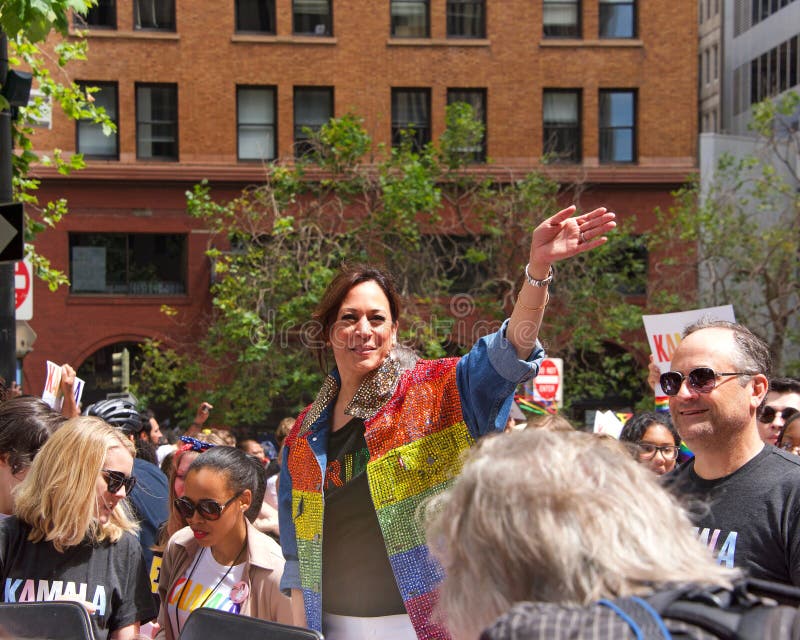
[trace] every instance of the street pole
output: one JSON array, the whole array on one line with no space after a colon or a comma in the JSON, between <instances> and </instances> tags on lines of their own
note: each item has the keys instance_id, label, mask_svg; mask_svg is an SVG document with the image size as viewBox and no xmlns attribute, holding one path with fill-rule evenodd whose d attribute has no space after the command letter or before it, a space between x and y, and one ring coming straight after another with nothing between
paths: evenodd
<instances>
[{"instance_id":1,"label":"street pole","mask_svg":"<svg viewBox=\"0 0 800 640\"><path fill-rule=\"evenodd\" d=\"M16 379L16 330L15 307L15 264L12 262L0 263L0 375L7 386ZM13 202L12 177L12 156L13 150L12 127L12 115L10 107L0 111L0 203L4 204ZM0 29L0 85L5 85L9 68L7 38L6 34Z\"/></svg>"}]
</instances>

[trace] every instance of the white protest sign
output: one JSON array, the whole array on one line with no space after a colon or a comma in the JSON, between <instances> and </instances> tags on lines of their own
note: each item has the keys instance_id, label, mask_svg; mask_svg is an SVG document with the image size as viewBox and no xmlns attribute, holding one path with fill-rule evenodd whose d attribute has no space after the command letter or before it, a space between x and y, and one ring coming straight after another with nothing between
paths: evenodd
<instances>
[{"instance_id":1,"label":"white protest sign","mask_svg":"<svg viewBox=\"0 0 800 640\"><path fill-rule=\"evenodd\" d=\"M61 382L62 366L48 360L46 363L47 371L45 385L42 396L42 400L55 410L60 411L63 404L63 395L60 386ZM76 405L80 406L80 401L85 382L76 376L73 389Z\"/></svg>"}]
</instances>

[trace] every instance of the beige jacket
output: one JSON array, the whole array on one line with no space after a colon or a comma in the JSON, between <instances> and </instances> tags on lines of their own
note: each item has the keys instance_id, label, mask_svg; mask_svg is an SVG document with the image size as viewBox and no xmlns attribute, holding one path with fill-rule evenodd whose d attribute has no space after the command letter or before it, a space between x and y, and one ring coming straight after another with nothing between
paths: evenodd
<instances>
[{"instance_id":1,"label":"beige jacket","mask_svg":"<svg viewBox=\"0 0 800 640\"><path fill-rule=\"evenodd\" d=\"M242 604L240 614L266 620L289 624L293 624L290 599L282 594L279 587L284 565L284 561L280 547L272 538L260 532L247 521L247 554L245 562L244 575L249 582L250 595ZM186 573L200 548L192 532L191 528L187 526L174 534L169 541L165 550L161 567L158 592L161 602L158 619L161 629L155 638L167 640L176 640L177 636L169 620L166 601L167 595L178 580Z\"/></svg>"}]
</instances>

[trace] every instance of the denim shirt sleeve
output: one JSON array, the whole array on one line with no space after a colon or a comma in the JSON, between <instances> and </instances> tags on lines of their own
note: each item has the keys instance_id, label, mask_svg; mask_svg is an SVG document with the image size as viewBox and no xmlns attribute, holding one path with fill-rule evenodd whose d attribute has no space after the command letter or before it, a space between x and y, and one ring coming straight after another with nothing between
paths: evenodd
<instances>
[{"instance_id":1,"label":"denim shirt sleeve","mask_svg":"<svg viewBox=\"0 0 800 640\"><path fill-rule=\"evenodd\" d=\"M289 447L284 447L278 487L280 541L285 561L285 565L280 584L280 588L285 595L291 596L291 589L301 589L301 584L296 535L292 511L292 480L288 470L288 459Z\"/></svg>"},{"instance_id":2,"label":"denim shirt sleeve","mask_svg":"<svg viewBox=\"0 0 800 640\"><path fill-rule=\"evenodd\" d=\"M456 381L461 400L463 417L471 434L475 439L493 431L502 431L505 426L513 400L513 395L517 385L536 376L545 354L539 340L526 361L518 359L515 348L506 337L507 319L497 332L480 338L468 353L459 360L456 371Z\"/></svg>"}]
</instances>

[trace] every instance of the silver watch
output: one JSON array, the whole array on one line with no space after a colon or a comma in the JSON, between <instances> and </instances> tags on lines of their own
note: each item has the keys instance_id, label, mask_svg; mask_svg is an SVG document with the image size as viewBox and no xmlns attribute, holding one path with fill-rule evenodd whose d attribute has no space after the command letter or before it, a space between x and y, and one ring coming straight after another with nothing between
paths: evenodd
<instances>
[{"instance_id":1,"label":"silver watch","mask_svg":"<svg viewBox=\"0 0 800 640\"><path fill-rule=\"evenodd\" d=\"M545 278L541 280L533 278L529 273L528 269L530 265L528 262L525 267L525 275L527 283L535 287L545 287L549 285L552 281L554 276L554 269L552 265L550 266L548 274Z\"/></svg>"}]
</instances>

